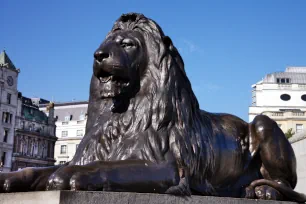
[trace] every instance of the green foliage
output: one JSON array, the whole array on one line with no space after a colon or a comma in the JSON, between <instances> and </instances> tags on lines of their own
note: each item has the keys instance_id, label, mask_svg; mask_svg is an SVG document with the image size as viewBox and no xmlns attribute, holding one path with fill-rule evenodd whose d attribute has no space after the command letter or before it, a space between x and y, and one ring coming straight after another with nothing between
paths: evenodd
<instances>
[{"instance_id":1,"label":"green foliage","mask_svg":"<svg viewBox=\"0 0 306 204\"><path fill-rule=\"evenodd\" d=\"M285 134L286 138L288 139L292 137L295 133L291 127L290 130L289 128Z\"/></svg>"}]
</instances>

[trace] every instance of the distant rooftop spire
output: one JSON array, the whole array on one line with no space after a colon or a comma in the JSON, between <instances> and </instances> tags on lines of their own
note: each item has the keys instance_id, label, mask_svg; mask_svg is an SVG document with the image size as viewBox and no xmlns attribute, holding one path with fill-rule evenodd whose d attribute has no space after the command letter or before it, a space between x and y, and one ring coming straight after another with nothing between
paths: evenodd
<instances>
[{"instance_id":1,"label":"distant rooftop spire","mask_svg":"<svg viewBox=\"0 0 306 204\"><path fill-rule=\"evenodd\" d=\"M0 54L0 65L5 66L7 66L12 69L16 69L15 65L14 65L8 56L4 48L3 50Z\"/></svg>"}]
</instances>

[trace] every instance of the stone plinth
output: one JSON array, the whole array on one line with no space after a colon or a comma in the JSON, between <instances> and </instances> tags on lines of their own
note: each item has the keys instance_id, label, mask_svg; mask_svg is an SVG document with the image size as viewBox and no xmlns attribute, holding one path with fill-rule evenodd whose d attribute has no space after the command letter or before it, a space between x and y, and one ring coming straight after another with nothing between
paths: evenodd
<instances>
[{"instance_id":1,"label":"stone plinth","mask_svg":"<svg viewBox=\"0 0 306 204\"><path fill-rule=\"evenodd\" d=\"M267 204L288 204L293 202L269 201L254 200L231 198L212 197L198 196L193 196L189 198L183 198L169 195L153 194L128 193L108 192L96 192L80 191L76 192L68 191L48 191L46 192L36 192L16 193L12 193L0 194L0 203L3 204L222 204L220 203L229 204L260 204L258 203Z\"/></svg>"}]
</instances>

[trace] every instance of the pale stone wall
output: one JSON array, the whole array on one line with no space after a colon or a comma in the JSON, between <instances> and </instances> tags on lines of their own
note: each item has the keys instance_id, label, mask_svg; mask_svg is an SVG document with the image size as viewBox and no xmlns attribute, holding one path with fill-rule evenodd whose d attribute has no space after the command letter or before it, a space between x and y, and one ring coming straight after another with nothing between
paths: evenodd
<instances>
[{"instance_id":1,"label":"pale stone wall","mask_svg":"<svg viewBox=\"0 0 306 204\"><path fill-rule=\"evenodd\" d=\"M291 142L291 143L295 153L297 161L297 168L298 182L296 187L295 190L302 193L306 194L306 135L299 137L294 136L288 140Z\"/></svg>"},{"instance_id":2,"label":"pale stone wall","mask_svg":"<svg viewBox=\"0 0 306 204\"><path fill-rule=\"evenodd\" d=\"M11 69L8 67L0 64L0 167L2 162L1 161L5 154L5 157L3 165L0 169L0 171L7 172L11 171L12 158L14 138L14 133L15 121L17 109L17 99L18 95L17 86L19 70ZM5 112L11 114L10 118L7 123L3 118L3 113ZM8 84L8 77L12 77L13 81L12 84ZM8 94L11 94L10 101L8 101ZM7 132L7 136L5 136L5 131ZM5 140L6 137L6 142Z\"/></svg>"}]
</instances>

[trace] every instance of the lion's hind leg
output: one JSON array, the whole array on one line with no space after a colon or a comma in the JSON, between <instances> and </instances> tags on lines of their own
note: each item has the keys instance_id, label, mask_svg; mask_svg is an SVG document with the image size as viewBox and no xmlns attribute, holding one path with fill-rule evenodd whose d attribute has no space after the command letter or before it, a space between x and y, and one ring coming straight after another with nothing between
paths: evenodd
<instances>
[{"instance_id":1,"label":"lion's hind leg","mask_svg":"<svg viewBox=\"0 0 306 204\"><path fill-rule=\"evenodd\" d=\"M260 184L255 182L246 188L246 197L250 197L254 196L260 199L264 199L283 200L286 196L290 201L295 199L289 196L291 195L288 189L293 190L297 182L296 167L296 161L293 149L282 131L278 126L275 121L271 120L268 116L262 115L257 115L249 127L250 146L249 148L252 156L254 157L258 155L260 159L261 165L260 172L263 179L268 182ZM280 192L282 186L287 190Z\"/></svg>"}]
</instances>

